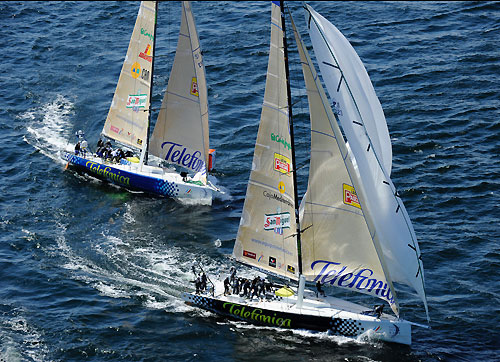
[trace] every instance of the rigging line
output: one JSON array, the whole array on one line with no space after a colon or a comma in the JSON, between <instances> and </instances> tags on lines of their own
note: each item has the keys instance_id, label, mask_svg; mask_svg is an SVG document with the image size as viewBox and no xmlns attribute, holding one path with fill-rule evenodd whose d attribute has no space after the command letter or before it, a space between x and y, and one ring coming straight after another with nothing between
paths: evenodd
<instances>
[{"instance_id":1,"label":"rigging line","mask_svg":"<svg viewBox=\"0 0 500 362\"><path fill-rule=\"evenodd\" d=\"M156 111L160 110L167 109L167 107L159 107L161 108L156 108L142 109L141 111L145 112L152 111Z\"/></svg>"},{"instance_id":2,"label":"rigging line","mask_svg":"<svg viewBox=\"0 0 500 362\"><path fill-rule=\"evenodd\" d=\"M150 133L151 121L151 112L149 112L146 132L145 139L145 144L144 155L141 151L141 157L143 164L147 165L148 161L149 151ZM158 2L155 2L154 17L153 41L152 52L154 56L156 49L157 24L158 8ZM153 90L154 68L155 60L153 56L151 64L151 80L149 92L149 108L151 108L153 97Z\"/></svg>"},{"instance_id":3,"label":"rigging line","mask_svg":"<svg viewBox=\"0 0 500 362\"><path fill-rule=\"evenodd\" d=\"M290 80L288 56L289 58L287 43L284 2L285 1L280 0L280 12L282 31L284 54L286 85L287 99L289 110L289 120L290 138L292 150L291 157L292 155L292 169L296 170L295 149L293 119L291 103L291 95ZM297 252L298 270L299 276L302 275L302 256L301 247L300 228L299 205L297 185L297 175L295 171L292 174L293 179L294 199L294 207L297 231Z\"/></svg>"},{"instance_id":4,"label":"rigging line","mask_svg":"<svg viewBox=\"0 0 500 362\"><path fill-rule=\"evenodd\" d=\"M301 234L305 232L304 231L308 230L309 228L313 227L313 224L310 225L305 228L301 230L300 231ZM284 238L285 239L287 239L298 235L298 233L294 233Z\"/></svg>"}]
</instances>

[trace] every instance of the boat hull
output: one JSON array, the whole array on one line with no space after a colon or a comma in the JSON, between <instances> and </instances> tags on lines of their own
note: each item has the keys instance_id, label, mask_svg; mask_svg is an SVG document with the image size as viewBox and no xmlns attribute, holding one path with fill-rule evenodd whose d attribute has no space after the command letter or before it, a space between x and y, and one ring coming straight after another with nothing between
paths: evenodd
<instances>
[{"instance_id":1,"label":"boat hull","mask_svg":"<svg viewBox=\"0 0 500 362\"><path fill-rule=\"evenodd\" d=\"M327 308L316 308L312 306L307 306L308 302L305 298L303 308L295 308L296 298L286 302L279 298L272 301L253 301L237 296L215 296L185 292L182 297L186 304L216 313L235 320L239 320L257 325L281 328L306 330L330 333L334 335L357 339L376 340L411 345L411 324L405 320L379 318L335 308L331 306Z\"/></svg>"},{"instance_id":2,"label":"boat hull","mask_svg":"<svg viewBox=\"0 0 500 362\"><path fill-rule=\"evenodd\" d=\"M99 158L91 156L84 157L68 152L62 152L61 156L63 160L68 161L68 167L102 180L110 182L124 188L134 191L140 191L157 196L164 197L197 201L201 204L211 205L214 189L209 186L204 186L189 182L184 182L182 178L179 174L172 172L164 172L160 167L144 166L142 171L138 165L124 165L105 162Z\"/></svg>"}]
</instances>

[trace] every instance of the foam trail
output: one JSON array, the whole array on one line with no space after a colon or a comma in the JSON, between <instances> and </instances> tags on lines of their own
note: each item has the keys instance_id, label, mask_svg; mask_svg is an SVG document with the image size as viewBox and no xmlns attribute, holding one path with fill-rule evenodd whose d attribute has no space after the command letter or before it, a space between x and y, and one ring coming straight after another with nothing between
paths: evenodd
<instances>
[{"instance_id":1,"label":"foam trail","mask_svg":"<svg viewBox=\"0 0 500 362\"><path fill-rule=\"evenodd\" d=\"M71 122L71 116L74 115L73 107L73 103L59 94L54 101L43 104L39 107L28 111L18 116L19 118L27 121L27 130L30 137L24 137L25 141L30 144L48 157L58 161L63 162L59 157L59 151L67 147L71 136L70 131L72 127Z\"/></svg>"}]
</instances>

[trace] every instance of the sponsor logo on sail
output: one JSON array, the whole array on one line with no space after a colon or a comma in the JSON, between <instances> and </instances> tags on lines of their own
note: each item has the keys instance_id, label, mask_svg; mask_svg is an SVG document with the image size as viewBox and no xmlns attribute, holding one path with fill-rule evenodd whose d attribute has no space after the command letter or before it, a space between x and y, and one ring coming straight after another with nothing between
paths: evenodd
<instances>
[{"instance_id":1,"label":"sponsor logo on sail","mask_svg":"<svg viewBox=\"0 0 500 362\"><path fill-rule=\"evenodd\" d=\"M284 194L286 190L285 185L286 184L282 181L280 181L278 187L279 190L281 194Z\"/></svg>"},{"instance_id":2,"label":"sponsor logo on sail","mask_svg":"<svg viewBox=\"0 0 500 362\"><path fill-rule=\"evenodd\" d=\"M390 289L386 281L376 279L371 277L374 273L371 269L367 268L357 267L355 270L349 271L347 266L340 265L341 263L323 260L316 260L311 264L311 268L316 276L314 282L319 280L323 284L329 284L333 286L341 287L356 290L378 296L388 301L391 306L394 302L394 298Z\"/></svg>"},{"instance_id":3,"label":"sponsor logo on sail","mask_svg":"<svg viewBox=\"0 0 500 362\"><path fill-rule=\"evenodd\" d=\"M150 72L148 69L142 68L138 62L136 62L132 65L131 70L131 74L134 79L136 79L140 76L141 79L145 81L149 81L150 73Z\"/></svg>"},{"instance_id":4,"label":"sponsor logo on sail","mask_svg":"<svg viewBox=\"0 0 500 362\"><path fill-rule=\"evenodd\" d=\"M127 99L126 108L135 108L133 109L139 108L143 108L146 106L147 102L147 95L145 94L139 94L135 95L129 95Z\"/></svg>"},{"instance_id":5,"label":"sponsor logo on sail","mask_svg":"<svg viewBox=\"0 0 500 362\"><path fill-rule=\"evenodd\" d=\"M273 230L277 228L282 229L286 228L290 228L290 215L289 211L284 213L270 214L265 214L264 226L264 230Z\"/></svg>"},{"instance_id":6,"label":"sponsor logo on sail","mask_svg":"<svg viewBox=\"0 0 500 362\"><path fill-rule=\"evenodd\" d=\"M285 138L277 134L271 133L271 140L282 144L285 148L286 149L291 150L291 146L289 142L285 140Z\"/></svg>"},{"instance_id":7,"label":"sponsor logo on sail","mask_svg":"<svg viewBox=\"0 0 500 362\"><path fill-rule=\"evenodd\" d=\"M264 311L262 309L239 305L234 303L227 302L223 304L223 309L227 310L229 314L233 315L237 317L255 321L256 322L274 326L290 328L292 323L291 319L279 317L276 312Z\"/></svg>"},{"instance_id":8,"label":"sponsor logo on sail","mask_svg":"<svg viewBox=\"0 0 500 362\"><path fill-rule=\"evenodd\" d=\"M131 70L131 74L134 79L137 79L139 76L141 72L141 67L139 63L137 62L136 62L132 65Z\"/></svg>"},{"instance_id":9,"label":"sponsor logo on sail","mask_svg":"<svg viewBox=\"0 0 500 362\"><path fill-rule=\"evenodd\" d=\"M269 266L276 268L276 258L275 258L271 256L269 258Z\"/></svg>"},{"instance_id":10,"label":"sponsor logo on sail","mask_svg":"<svg viewBox=\"0 0 500 362\"><path fill-rule=\"evenodd\" d=\"M139 53L139 57L146 60L147 61L151 63L152 62L151 49L151 45L149 44L147 44L145 51Z\"/></svg>"},{"instance_id":11,"label":"sponsor logo on sail","mask_svg":"<svg viewBox=\"0 0 500 362\"><path fill-rule=\"evenodd\" d=\"M141 28L141 35L143 35L149 38L151 42L153 41L154 37L150 32L143 28Z\"/></svg>"},{"instance_id":12,"label":"sponsor logo on sail","mask_svg":"<svg viewBox=\"0 0 500 362\"><path fill-rule=\"evenodd\" d=\"M174 163L194 171L198 172L205 169L205 163L203 159L201 159L201 152L197 151L190 153L183 145L172 142L165 142L161 144L161 148L168 148L165 158L166 162Z\"/></svg>"},{"instance_id":13,"label":"sponsor logo on sail","mask_svg":"<svg viewBox=\"0 0 500 362\"><path fill-rule=\"evenodd\" d=\"M286 204L291 207L293 207L293 205L291 202L281 195L278 195L278 194L266 191L263 191L263 196L269 199L270 200L275 200Z\"/></svg>"},{"instance_id":14,"label":"sponsor logo on sail","mask_svg":"<svg viewBox=\"0 0 500 362\"><path fill-rule=\"evenodd\" d=\"M256 254L252 252L245 250L243 250L243 256L246 257L253 259L256 259Z\"/></svg>"},{"instance_id":15,"label":"sponsor logo on sail","mask_svg":"<svg viewBox=\"0 0 500 362\"><path fill-rule=\"evenodd\" d=\"M110 129L111 131L116 133L119 134L121 133L119 128L115 126L111 125L110 124Z\"/></svg>"},{"instance_id":16,"label":"sponsor logo on sail","mask_svg":"<svg viewBox=\"0 0 500 362\"><path fill-rule=\"evenodd\" d=\"M295 274L295 267L291 266L292 265L287 265L287 271L290 273Z\"/></svg>"},{"instance_id":17,"label":"sponsor logo on sail","mask_svg":"<svg viewBox=\"0 0 500 362\"><path fill-rule=\"evenodd\" d=\"M361 209L357 195L355 190L352 186L345 184L343 184L343 188L344 202L346 205L350 205L358 208Z\"/></svg>"},{"instance_id":18,"label":"sponsor logo on sail","mask_svg":"<svg viewBox=\"0 0 500 362\"><path fill-rule=\"evenodd\" d=\"M287 174L290 172L290 159L278 153L274 153L274 170L275 170L282 173Z\"/></svg>"},{"instance_id":19,"label":"sponsor logo on sail","mask_svg":"<svg viewBox=\"0 0 500 362\"><path fill-rule=\"evenodd\" d=\"M341 116L343 114L339 103L335 101L333 101L332 104L332 109L333 113L338 115Z\"/></svg>"},{"instance_id":20,"label":"sponsor logo on sail","mask_svg":"<svg viewBox=\"0 0 500 362\"><path fill-rule=\"evenodd\" d=\"M192 79L190 91L190 94L198 97L199 96L198 89L197 79L198 78L194 77Z\"/></svg>"},{"instance_id":21,"label":"sponsor logo on sail","mask_svg":"<svg viewBox=\"0 0 500 362\"><path fill-rule=\"evenodd\" d=\"M277 245L275 245L266 241L260 240L253 238L250 240L254 243L258 244L259 246L263 246L267 248L271 248L275 250L280 253L283 253L290 256L293 256L293 254L288 250Z\"/></svg>"}]
</instances>

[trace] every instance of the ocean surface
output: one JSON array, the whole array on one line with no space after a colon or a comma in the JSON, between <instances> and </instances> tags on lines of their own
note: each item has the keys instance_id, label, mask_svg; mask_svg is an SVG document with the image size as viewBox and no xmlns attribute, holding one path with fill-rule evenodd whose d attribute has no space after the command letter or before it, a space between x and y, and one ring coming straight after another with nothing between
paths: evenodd
<instances>
[{"instance_id":1,"label":"ocean surface","mask_svg":"<svg viewBox=\"0 0 500 362\"><path fill-rule=\"evenodd\" d=\"M192 5L204 54L209 94L211 148L217 149L214 179L227 193L210 207L188 205L129 192L64 169L57 152L74 141L76 130L84 130L91 146L96 144L110 105L139 6L137 2L0 2L2 60L0 130L0 361L468 361L500 361L500 177L500 2L310 2L311 6L337 26L352 43L366 67L385 112L393 146L393 178L413 222L424 262L431 329L414 327L412 347L342 338L320 333L263 328L226 320L183 304L180 294L191 287L193 261L202 263L209 273L227 272L232 264L227 256L232 251L245 195L263 98L269 46L270 2L196 2ZM159 106L166 86L178 36L180 4L162 1L159 6L154 101ZM309 137L306 94L300 87L301 68L292 65L297 158L300 196L307 185ZM402 318L426 324L424 306L412 292L401 293ZM306 44L310 45L301 2L289 3Z\"/></svg>"}]
</instances>

